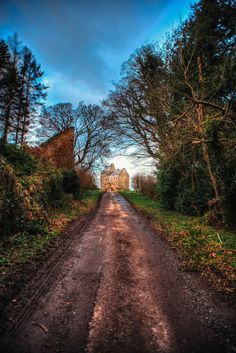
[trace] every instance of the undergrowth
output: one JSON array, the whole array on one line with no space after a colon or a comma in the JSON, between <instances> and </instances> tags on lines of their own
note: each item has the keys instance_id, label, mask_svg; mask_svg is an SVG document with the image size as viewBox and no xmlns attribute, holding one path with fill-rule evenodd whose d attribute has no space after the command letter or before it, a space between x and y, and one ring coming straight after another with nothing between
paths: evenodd
<instances>
[{"instance_id":1,"label":"undergrowth","mask_svg":"<svg viewBox=\"0 0 236 353\"><path fill-rule=\"evenodd\" d=\"M100 196L101 192L97 190L92 190L84 193L81 200L76 200L70 195L64 198L64 202L60 204L57 208L51 208L48 214L48 218L47 222L39 222L31 223L31 227L25 231L5 238L0 241L0 278L2 280L11 273L14 272L16 267L23 264L38 254L45 251L50 241L59 235L62 230L69 221L75 218L84 216L91 211L95 207Z\"/></svg>"}]
</instances>

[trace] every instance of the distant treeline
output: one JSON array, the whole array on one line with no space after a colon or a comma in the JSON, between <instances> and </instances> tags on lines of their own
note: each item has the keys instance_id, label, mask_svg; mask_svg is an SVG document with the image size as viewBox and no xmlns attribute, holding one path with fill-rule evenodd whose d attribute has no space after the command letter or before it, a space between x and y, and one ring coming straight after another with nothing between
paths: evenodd
<instances>
[{"instance_id":1,"label":"distant treeline","mask_svg":"<svg viewBox=\"0 0 236 353\"><path fill-rule=\"evenodd\" d=\"M124 149L131 145L136 146L135 155L141 157L145 155L150 156L157 162L157 183L156 192L163 206L168 209L173 209L190 214L202 214L208 211L208 218L214 223L235 224L236 196L236 103L235 99L236 79L236 57L235 46L236 10L235 1L225 0L202 0L195 4L189 17L167 36L163 45L153 44L144 46L137 50L123 66L120 80L105 102L111 127L117 134Z\"/></svg>"}]
</instances>

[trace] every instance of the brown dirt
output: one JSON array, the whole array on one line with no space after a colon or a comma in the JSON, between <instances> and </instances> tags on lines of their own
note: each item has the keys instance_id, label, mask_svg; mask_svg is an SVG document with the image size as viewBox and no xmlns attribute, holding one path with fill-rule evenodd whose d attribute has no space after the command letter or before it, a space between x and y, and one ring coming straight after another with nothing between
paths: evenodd
<instances>
[{"instance_id":1,"label":"brown dirt","mask_svg":"<svg viewBox=\"0 0 236 353\"><path fill-rule=\"evenodd\" d=\"M81 231L72 230L73 240L49 267L47 272L40 271L41 277L35 274L36 281L32 282L27 287L31 294L27 297L25 287L17 301L25 301L25 307L11 312L11 324L2 340L2 352L19 353L49 353L53 352L78 353L147 353L152 352L189 353L225 353L236 352L235 333L233 326L234 319L232 310L213 292L209 289L199 276L181 271L176 256L168 246L143 220L119 194L110 192L104 195L97 214L87 227Z\"/></svg>"}]
</instances>

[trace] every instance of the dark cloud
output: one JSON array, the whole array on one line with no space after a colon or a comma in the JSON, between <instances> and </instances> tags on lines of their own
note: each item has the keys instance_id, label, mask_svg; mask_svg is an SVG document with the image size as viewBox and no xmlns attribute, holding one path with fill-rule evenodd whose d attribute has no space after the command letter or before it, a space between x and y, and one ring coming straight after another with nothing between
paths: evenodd
<instances>
[{"instance_id":1,"label":"dark cloud","mask_svg":"<svg viewBox=\"0 0 236 353\"><path fill-rule=\"evenodd\" d=\"M70 88L80 86L95 93L95 95L104 94L119 69L121 63L140 43L151 24L156 20L161 12L171 1L137 0L66 0L0 0L0 14L1 28L9 33L15 31L19 33L21 39L36 53L49 75L60 75L60 83L64 76L66 84L71 84Z\"/></svg>"}]
</instances>

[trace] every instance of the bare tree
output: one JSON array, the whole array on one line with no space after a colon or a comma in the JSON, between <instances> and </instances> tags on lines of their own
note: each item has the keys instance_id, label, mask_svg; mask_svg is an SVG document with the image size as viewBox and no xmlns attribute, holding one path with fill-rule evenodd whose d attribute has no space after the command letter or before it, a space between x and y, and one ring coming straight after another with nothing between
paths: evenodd
<instances>
[{"instance_id":1,"label":"bare tree","mask_svg":"<svg viewBox=\"0 0 236 353\"><path fill-rule=\"evenodd\" d=\"M105 122L105 118L103 109L97 105L85 105L82 101L78 107L76 111L75 130L75 162L78 170L82 170L86 171L96 167L102 162L102 160L108 156L110 152L111 136L111 131L108 130Z\"/></svg>"},{"instance_id":2,"label":"bare tree","mask_svg":"<svg viewBox=\"0 0 236 353\"><path fill-rule=\"evenodd\" d=\"M132 178L132 184L135 191L139 191L146 195L147 196L154 199L157 198L156 187L157 179L156 181L156 177L154 174L150 174L136 173Z\"/></svg>"},{"instance_id":3,"label":"bare tree","mask_svg":"<svg viewBox=\"0 0 236 353\"><path fill-rule=\"evenodd\" d=\"M149 45L143 47L135 53L123 67L121 82L115 85L115 90L111 92L104 104L108 111L110 124L111 128L116 131L117 136L123 136L123 145L126 149L129 145L136 146L135 156L143 158L149 156L155 160L159 160L163 149L168 150L172 150L172 141L170 137L169 120L170 122L170 109L172 97L168 85L168 75L161 53L153 45ZM172 135L176 132L172 131Z\"/></svg>"},{"instance_id":4,"label":"bare tree","mask_svg":"<svg viewBox=\"0 0 236 353\"><path fill-rule=\"evenodd\" d=\"M59 133L75 125L76 114L71 103L59 103L54 105L47 108L43 107L39 120L41 127L38 133L39 137L48 138L55 134Z\"/></svg>"}]
</instances>

